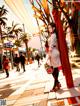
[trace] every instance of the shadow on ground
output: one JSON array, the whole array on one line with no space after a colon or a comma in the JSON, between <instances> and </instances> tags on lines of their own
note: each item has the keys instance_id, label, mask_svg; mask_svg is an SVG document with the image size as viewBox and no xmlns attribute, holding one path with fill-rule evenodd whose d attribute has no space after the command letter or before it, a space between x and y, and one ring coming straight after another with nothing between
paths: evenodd
<instances>
[{"instance_id":1,"label":"shadow on ground","mask_svg":"<svg viewBox=\"0 0 80 106\"><path fill-rule=\"evenodd\" d=\"M16 90L12 89L11 88L10 84L8 84L6 85L1 88L0 89L0 99L2 99L6 98L12 93Z\"/></svg>"}]
</instances>

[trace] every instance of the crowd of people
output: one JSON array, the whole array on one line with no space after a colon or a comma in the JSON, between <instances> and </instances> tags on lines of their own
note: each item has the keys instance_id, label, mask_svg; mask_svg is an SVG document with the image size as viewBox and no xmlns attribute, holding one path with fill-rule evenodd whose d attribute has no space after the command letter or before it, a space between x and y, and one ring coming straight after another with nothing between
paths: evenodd
<instances>
[{"instance_id":1,"label":"crowd of people","mask_svg":"<svg viewBox=\"0 0 80 106\"><path fill-rule=\"evenodd\" d=\"M23 53L22 52L20 56L17 54L16 53L13 61L15 68L16 66L16 71L20 71L20 67L19 64L21 64L21 68L23 68L23 72L27 71L26 70L25 67L25 63L26 59ZM6 73L6 77L9 77L10 63L9 65L10 61L9 58L5 57L7 56L5 54L3 57L3 68Z\"/></svg>"},{"instance_id":2,"label":"crowd of people","mask_svg":"<svg viewBox=\"0 0 80 106\"><path fill-rule=\"evenodd\" d=\"M13 66L16 67L16 72L20 72L20 69L22 69L24 73L26 71L25 64L28 64L26 65L31 64L32 64L35 58L36 62L37 60L37 65L39 68L41 64L40 63L41 57L39 53L37 53L35 54L34 59L31 59L30 57L29 61L24 54L25 53L21 53L19 56L19 54L15 54L13 58ZM11 62L9 58L5 55L3 57L3 66L2 64L3 69L6 73L6 78L9 77L9 71L11 67L10 64Z\"/></svg>"},{"instance_id":3,"label":"crowd of people","mask_svg":"<svg viewBox=\"0 0 80 106\"><path fill-rule=\"evenodd\" d=\"M26 71L25 68L25 62L26 60L24 54L21 54L20 57L17 53L14 58L14 64L16 67L16 71L20 71L19 64L20 62L21 64L21 68L22 66L24 73Z\"/></svg>"}]
</instances>

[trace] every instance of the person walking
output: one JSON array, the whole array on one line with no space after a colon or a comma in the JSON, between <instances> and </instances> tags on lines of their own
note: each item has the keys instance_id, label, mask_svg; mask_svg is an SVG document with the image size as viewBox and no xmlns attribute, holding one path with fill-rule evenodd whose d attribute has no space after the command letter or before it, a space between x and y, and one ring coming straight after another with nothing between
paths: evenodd
<instances>
[{"instance_id":1,"label":"person walking","mask_svg":"<svg viewBox=\"0 0 80 106\"><path fill-rule=\"evenodd\" d=\"M3 69L5 70L6 74L6 78L9 77L9 71L10 67L9 64L9 60L4 54L3 59Z\"/></svg>"},{"instance_id":2,"label":"person walking","mask_svg":"<svg viewBox=\"0 0 80 106\"><path fill-rule=\"evenodd\" d=\"M38 67L40 67L40 55L37 53L35 57L35 59L36 59L38 63Z\"/></svg>"},{"instance_id":3,"label":"person walking","mask_svg":"<svg viewBox=\"0 0 80 106\"><path fill-rule=\"evenodd\" d=\"M19 65L20 61L20 59L17 53L16 55L15 53L14 64L16 67L16 71L20 71Z\"/></svg>"},{"instance_id":4,"label":"person walking","mask_svg":"<svg viewBox=\"0 0 80 106\"><path fill-rule=\"evenodd\" d=\"M25 60L26 60L24 55L25 54L21 53L20 58L21 68L22 66L24 73L26 71L25 68Z\"/></svg>"},{"instance_id":5,"label":"person walking","mask_svg":"<svg viewBox=\"0 0 80 106\"><path fill-rule=\"evenodd\" d=\"M57 38L58 40L57 36L56 25L54 23L50 23L48 26L49 36L48 40L48 44L47 48L49 46L47 53L49 61L50 61L52 68L53 66L53 71L52 75L54 78L54 85L51 91L55 91L59 89L61 85L58 79L59 73L58 67L60 67L61 66L60 55L58 48L58 45Z\"/></svg>"}]
</instances>

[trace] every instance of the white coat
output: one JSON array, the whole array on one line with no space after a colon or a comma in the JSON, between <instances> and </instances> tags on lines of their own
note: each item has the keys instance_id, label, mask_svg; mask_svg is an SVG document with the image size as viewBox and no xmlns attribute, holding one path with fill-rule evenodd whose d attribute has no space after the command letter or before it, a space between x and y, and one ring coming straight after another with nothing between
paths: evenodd
<instances>
[{"instance_id":1,"label":"white coat","mask_svg":"<svg viewBox=\"0 0 80 106\"><path fill-rule=\"evenodd\" d=\"M54 33L49 37L48 41L49 47L48 57L50 61L51 67L52 65L54 69L55 68L61 66L60 55L58 48L56 34Z\"/></svg>"}]
</instances>

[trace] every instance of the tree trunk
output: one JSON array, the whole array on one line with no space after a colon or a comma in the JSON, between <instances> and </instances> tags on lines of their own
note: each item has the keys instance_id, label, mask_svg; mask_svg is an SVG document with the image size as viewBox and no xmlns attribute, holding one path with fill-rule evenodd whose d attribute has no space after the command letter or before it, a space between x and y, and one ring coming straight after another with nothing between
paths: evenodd
<instances>
[{"instance_id":1,"label":"tree trunk","mask_svg":"<svg viewBox=\"0 0 80 106\"><path fill-rule=\"evenodd\" d=\"M1 59L1 64L2 66L3 56L3 42L2 33L2 29L0 24L0 32L1 38L0 38L2 42L2 48ZM2 72L3 70L3 65L2 67Z\"/></svg>"}]
</instances>

